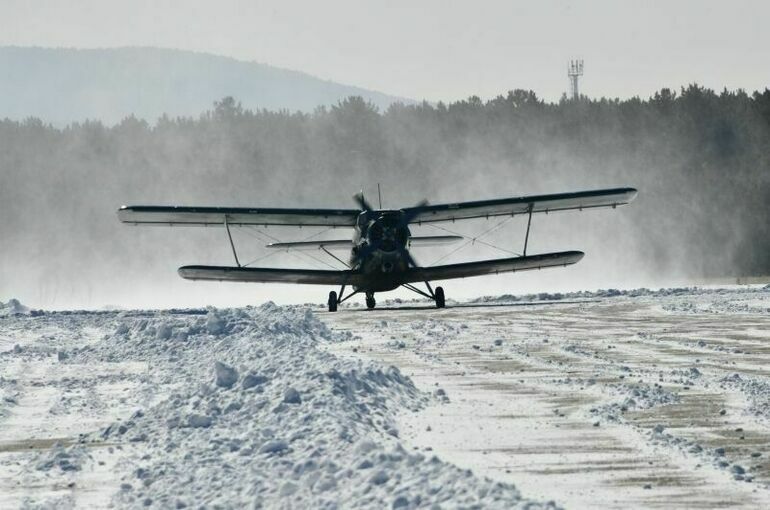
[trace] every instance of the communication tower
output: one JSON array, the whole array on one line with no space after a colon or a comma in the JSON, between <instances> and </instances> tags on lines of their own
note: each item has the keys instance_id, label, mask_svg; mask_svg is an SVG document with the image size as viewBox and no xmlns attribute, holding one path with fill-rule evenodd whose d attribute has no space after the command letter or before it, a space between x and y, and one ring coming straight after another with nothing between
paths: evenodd
<instances>
[{"instance_id":1,"label":"communication tower","mask_svg":"<svg viewBox=\"0 0 770 510\"><path fill-rule=\"evenodd\" d=\"M579 99L579 90L578 83L579 77L583 75L584 64L582 59L578 60L571 60L568 64L568 76L570 80L571 87L571 91L572 99L575 100Z\"/></svg>"}]
</instances>

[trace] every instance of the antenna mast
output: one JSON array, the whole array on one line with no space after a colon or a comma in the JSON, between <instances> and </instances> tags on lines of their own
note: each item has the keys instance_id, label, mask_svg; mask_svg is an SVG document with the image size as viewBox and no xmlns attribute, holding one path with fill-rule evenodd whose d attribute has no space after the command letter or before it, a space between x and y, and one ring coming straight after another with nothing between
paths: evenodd
<instances>
[{"instance_id":1,"label":"antenna mast","mask_svg":"<svg viewBox=\"0 0 770 510\"><path fill-rule=\"evenodd\" d=\"M582 59L578 60L571 60L568 64L568 76L570 80L572 100L579 100L579 87L578 85L579 77L583 75L584 64Z\"/></svg>"}]
</instances>

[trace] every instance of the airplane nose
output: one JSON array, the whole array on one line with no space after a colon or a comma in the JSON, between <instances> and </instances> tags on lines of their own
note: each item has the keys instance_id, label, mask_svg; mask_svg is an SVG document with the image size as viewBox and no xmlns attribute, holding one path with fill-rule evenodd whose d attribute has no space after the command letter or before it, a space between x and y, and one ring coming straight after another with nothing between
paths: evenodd
<instances>
[{"instance_id":1,"label":"airplane nose","mask_svg":"<svg viewBox=\"0 0 770 510\"><path fill-rule=\"evenodd\" d=\"M394 266L393 262L387 261L382 264L381 268L383 273L389 273L393 271Z\"/></svg>"}]
</instances>

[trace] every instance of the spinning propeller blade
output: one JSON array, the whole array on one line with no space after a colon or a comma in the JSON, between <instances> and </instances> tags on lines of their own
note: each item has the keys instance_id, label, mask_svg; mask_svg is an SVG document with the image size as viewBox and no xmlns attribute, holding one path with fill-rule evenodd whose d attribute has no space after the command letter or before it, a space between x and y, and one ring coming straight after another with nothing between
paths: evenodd
<instances>
[{"instance_id":1,"label":"spinning propeller blade","mask_svg":"<svg viewBox=\"0 0 770 510\"><path fill-rule=\"evenodd\" d=\"M412 219L418 214L420 213L422 208L428 205L427 199L423 199L412 208L409 213L403 213L400 218L399 225L400 228L407 228ZM401 256L406 259L409 266L412 267L419 267L417 263L409 251L404 247L400 247Z\"/></svg>"},{"instance_id":2,"label":"spinning propeller blade","mask_svg":"<svg viewBox=\"0 0 770 510\"><path fill-rule=\"evenodd\" d=\"M414 218L419 212L422 212L419 210L429 205L429 203L427 199L423 199L419 202L413 207L408 215L407 214L403 215L410 220Z\"/></svg>"},{"instance_id":3,"label":"spinning propeller blade","mask_svg":"<svg viewBox=\"0 0 770 510\"><path fill-rule=\"evenodd\" d=\"M409 224L414 217L421 212L422 208L428 205L428 201L423 199L407 212L402 213L399 219L398 230L407 229ZM355 258L357 264L366 259L370 254L379 248L380 242L368 242L364 246L355 253ZM354 201L358 204L362 211L367 212L373 211L372 207L365 199L362 191L353 196ZM405 246L399 246L398 250L403 259L406 260L409 267L419 267L417 263Z\"/></svg>"},{"instance_id":4,"label":"spinning propeller blade","mask_svg":"<svg viewBox=\"0 0 770 510\"><path fill-rule=\"evenodd\" d=\"M354 201L356 201L360 208L364 211L368 212L373 210L370 204L365 200L364 195L362 190L353 196Z\"/></svg>"},{"instance_id":5,"label":"spinning propeller blade","mask_svg":"<svg viewBox=\"0 0 770 510\"><path fill-rule=\"evenodd\" d=\"M419 267L419 266L411 254L405 247L402 247L398 249L401 253L402 257L406 259L409 267Z\"/></svg>"}]
</instances>

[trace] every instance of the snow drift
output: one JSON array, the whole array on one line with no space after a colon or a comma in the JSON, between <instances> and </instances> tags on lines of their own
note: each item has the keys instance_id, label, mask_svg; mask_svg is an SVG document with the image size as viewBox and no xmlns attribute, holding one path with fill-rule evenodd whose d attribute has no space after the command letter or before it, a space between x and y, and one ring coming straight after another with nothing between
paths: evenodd
<instances>
[{"instance_id":1,"label":"snow drift","mask_svg":"<svg viewBox=\"0 0 770 510\"><path fill-rule=\"evenodd\" d=\"M17 315L26 314L30 313L30 309L22 304L16 299L11 299L6 303L0 302L0 317L12 315Z\"/></svg>"},{"instance_id":2,"label":"snow drift","mask_svg":"<svg viewBox=\"0 0 770 510\"><path fill-rule=\"evenodd\" d=\"M267 304L259 308L215 310L200 315L116 314L115 333L71 353L62 363L101 363L115 361L146 361L151 367L146 390L155 392L150 405L90 436L85 441L124 445L120 489L114 500L117 506L171 508L175 507L262 508L538 508L544 505L524 500L514 486L480 478L434 457L406 450L395 424L396 412L421 409L432 397L417 390L410 380L396 369L363 362L342 360L322 350L320 343L332 339L332 333L307 309ZM60 450L37 460L37 465L52 470L66 458L62 469L73 467L72 456Z\"/></svg>"}]
</instances>

